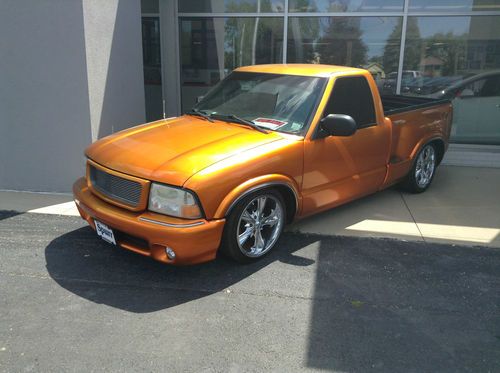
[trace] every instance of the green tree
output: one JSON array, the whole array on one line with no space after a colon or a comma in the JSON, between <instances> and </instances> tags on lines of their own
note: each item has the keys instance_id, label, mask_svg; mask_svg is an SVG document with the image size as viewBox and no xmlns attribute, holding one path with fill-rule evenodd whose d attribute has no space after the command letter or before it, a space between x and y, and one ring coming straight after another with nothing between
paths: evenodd
<instances>
[{"instance_id":1,"label":"green tree","mask_svg":"<svg viewBox=\"0 0 500 373\"><path fill-rule=\"evenodd\" d=\"M406 42L404 54L404 68L407 70L418 70L421 59L422 40L420 34L417 19L409 16L407 23L406 38ZM402 21L400 21L394 28L388 39L384 49L383 60L384 69L386 73L396 72L398 68L400 51L400 47L402 27Z\"/></svg>"},{"instance_id":2,"label":"green tree","mask_svg":"<svg viewBox=\"0 0 500 373\"><path fill-rule=\"evenodd\" d=\"M467 33L460 35L455 35L451 32L446 33L437 33L425 39L425 57L435 57L442 61L441 75L446 76L456 75L457 72L465 68L465 64L467 45Z\"/></svg>"},{"instance_id":3,"label":"green tree","mask_svg":"<svg viewBox=\"0 0 500 373\"><path fill-rule=\"evenodd\" d=\"M318 41L316 51L318 54L320 63L358 67L366 63L367 59L367 46L362 40L362 31L360 27L361 18L335 17L323 18L326 23L324 35Z\"/></svg>"}]
</instances>

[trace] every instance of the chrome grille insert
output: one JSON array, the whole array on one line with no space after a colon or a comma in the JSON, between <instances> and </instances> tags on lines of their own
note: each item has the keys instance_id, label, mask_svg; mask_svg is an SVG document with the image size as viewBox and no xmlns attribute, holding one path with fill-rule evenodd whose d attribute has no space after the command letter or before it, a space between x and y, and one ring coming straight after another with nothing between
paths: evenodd
<instances>
[{"instance_id":1,"label":"chrome grille insert","mask_svg":"<svg viewBox=\"0 0 500 373\"><path fill-rule=\"evenodd\" d=\"M90 170L90 180L93 188L94 188L99 192L111 199L136 207L139 203L141 198L142 187L140 183L135 181L119 177L105 172L89 164Z\"/></svg>"}]
</instances>

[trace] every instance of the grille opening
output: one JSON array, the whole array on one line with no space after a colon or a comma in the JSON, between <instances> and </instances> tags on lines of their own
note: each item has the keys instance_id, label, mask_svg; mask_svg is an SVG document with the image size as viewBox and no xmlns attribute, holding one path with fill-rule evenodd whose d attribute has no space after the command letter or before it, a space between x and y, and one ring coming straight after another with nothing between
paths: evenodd
<instances>
[{"instance_id":1,"label":"grille opening","mask_svg":"<svg viewBox=\"0 0 500 373\"><path fill-rule=\"evenodd\" d=\"M114 200L136 207L140 201L142 191L142 187L140 183L132 180L125 179L108 173L90 165L90 180L92 185L97 191Z\"/></svg>"},{"instance_id":2,"label":"grille opening","mask_svg":"<svg viewBox=\"0 0 500 373\"><path fill-rule=\"evenodd\" d=\"M142 250L145 251L149 251L149 244L147 240L134 236L131 235L121 231L113 230L118 244L122 243L127 244Z\"/></svg>"}]
</instances>

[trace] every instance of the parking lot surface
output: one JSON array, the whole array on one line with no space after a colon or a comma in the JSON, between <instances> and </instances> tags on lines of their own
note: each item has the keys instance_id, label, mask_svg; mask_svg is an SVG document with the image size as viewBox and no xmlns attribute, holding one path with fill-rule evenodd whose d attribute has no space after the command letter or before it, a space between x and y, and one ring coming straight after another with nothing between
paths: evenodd
<instances>
[{"instance_id":1,"label":"parking lot surface","mask_svg":"<svg viewBox=\"0 0 500 373\"><path fill-rule=\"evenodd\" d=\"M203 265L179 268L169 267L105 243L78 217L8 212L0 212L0 371L234 371L288 371L321 370L347 372L458 372L494 372L500 369L500 249L356 237L336 237L286 232L274 253L255 264L242 266L223 258Z\"/></svg>"}]
</instances>

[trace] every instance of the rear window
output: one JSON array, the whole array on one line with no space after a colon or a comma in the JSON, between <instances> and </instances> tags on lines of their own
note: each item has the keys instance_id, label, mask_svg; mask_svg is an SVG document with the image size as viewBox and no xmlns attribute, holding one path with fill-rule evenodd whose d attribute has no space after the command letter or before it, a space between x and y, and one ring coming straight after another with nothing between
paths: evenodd
<instances>
[{"instance_id":1,"label":"rear window","mask_svg":"<svg viewBox=\"0 0 500 373\"><path fill-rule=\"evenodd\" d=\"M325 116L331 114L345 114L351 116L356 122L359 128L370 126L376 124L375 111L372 94L366 78L360 76L358 77L348 77L338 78L335 82L331 96L325 110Z\"/></svg>"}]
</instances>

